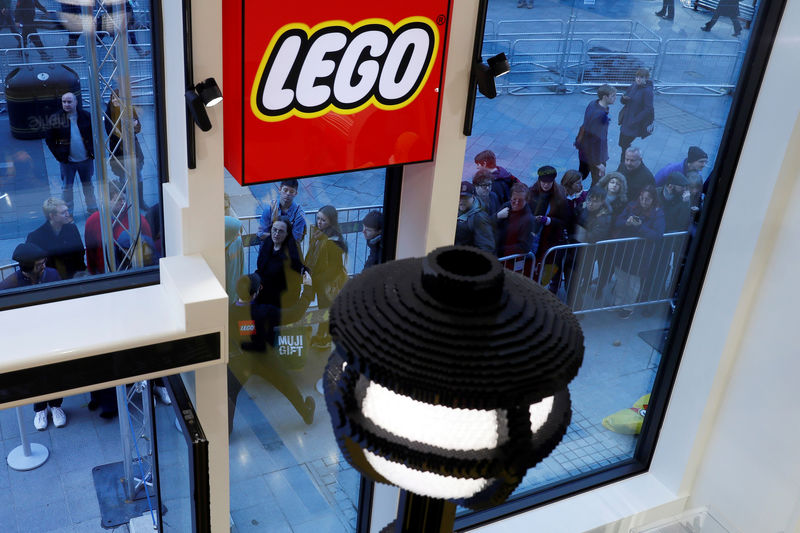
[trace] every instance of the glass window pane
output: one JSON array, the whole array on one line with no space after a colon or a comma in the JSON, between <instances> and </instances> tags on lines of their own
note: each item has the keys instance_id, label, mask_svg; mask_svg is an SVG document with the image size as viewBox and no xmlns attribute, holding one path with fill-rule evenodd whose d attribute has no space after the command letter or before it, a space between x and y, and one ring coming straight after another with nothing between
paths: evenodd
<instances>
[{"instance_id":1,"label":"glass window pane","mask_svg":"<svg viewBox=\"0 0 800 533\"><path fill-rule=\"evenodd\" d=\"M154 412L159 425L158 450L153 447L151 414L142 398L150 398L148 388L142 381L121 386L126 403L118 404L116 387L18 407L0 410L0 453L4 454L0 472L0 527L1 531L72 532L128 530L130 521L139 521L139 527L152 528L158 499L152 476L156 454L166 476L160 480L164 508L165 531L191 531L191 472L183 437L176 429L175 412L162 401L170 398L156 390L154 394ZM161 379L149 382L161 387Z\"/></svg>"},{"instance_id":2,"label":"glass window pane","mask_svg":"<svg viewBox=\"0 0 800 533\"><path fill-rule=\"evenodd\" d=\"M0 34L0 73L6 81L0 92L0 209L0 296L43 284L140 269L155 265L162 254L158 125L152 55L151 4L145 0L95 4L82 7L73 3L44 0L39 8L32 2L21 2L1 20L11 33Z\"/></svg>"},{"instance_id":3,"label":"glass window pane","mask_svg":"<svg viewBox=\"0 0 800 533\"><path fill-rule=\"evenodd\" d=\"M230 418L231 515L235 526L244 528L259 524L274 529L301 527L329 532L354 531L360 475L345 462L335 441L321 388L321 376L330 351L327 308L344 282L380 257L385 168L245 187L240 187L231 176L226 177L227 214L226 219L227 284L230 302L229 414ZM259 279L241 276L257 272ZM304 283L303 271L311 277Z\"/></svg>"},{"instance_id":4,"label":"glass window pane","mask_svg":"<svg viewBox=\"0 0 800 533\"><path fill-rule=\"evenodd\" d=\"M579 316L585 336L586 353L581 371L570 387L573 405L572 424L559 447L527 475L512 497L607 468L633 458L677 300L677 288L691 238L703 229L698 223L726 123L748 42L756 2L725 3L663 0L655 3L574 1L548 2L490 0L482 53L484 61L502 52L507 56L512 70L494 80L498 95L492 99L478 96L472 134L467 145L463 179L478 187L462 186L456 241L481 247L481 225L491 224L494 250L507 267L539 281Z\"/></svg>"}]
</instances>

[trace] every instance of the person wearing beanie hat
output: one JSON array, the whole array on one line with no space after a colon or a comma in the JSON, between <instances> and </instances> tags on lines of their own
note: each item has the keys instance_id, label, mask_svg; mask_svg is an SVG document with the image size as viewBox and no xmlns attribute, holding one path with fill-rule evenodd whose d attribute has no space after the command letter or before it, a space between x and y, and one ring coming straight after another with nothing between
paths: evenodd
<instances>
[{"instance_id":1,"label":"person wearing beanie hat","mask_svg":"<svg viewBox=\"0 0 800 533\"><path fill-rule=\"evenodd\" d=\"M657 189L658 200L664 213L665 223L665 232L669 232L684 231L688 228L691 216L691 211L690 206L691 195L688 189L688 181L686 177L679 172L672 172L667 177L663 186Z\"/></svg>"},{"instance_id":2,"label":"person wearing beanie hat","mask_svg":"<svg viewBox=\"0 0 800 533\"><path fill-rule=\"evenodd\" d=\"M61 279L56 269L46 267L46 261L47 253L41 248L35 244L25 242L16 246L11 258L19 263L19 270L5 279L0 284L0 290L51 282L58 281Z\"/></svg>"},{"instance_id":3,"label":"person wearing beanie hat","mask_svg":"<svg viewBox=\"0 0 800 533\"><path fill-rule=\"evenodd\" d=\"M690 172L701 172L708 162L708 156L706 152L699 147L695 146L691 146L688 150L687 158L680 162L671 163L660 170L656 173L655 178L656 186L664 186L667 176L674 172L678 172L686 176Z\"/></svg>"},{"instance_id":4,"label":"person wearing beanie hat","mask_svg":"<svg viewBox=\"0 0 800 533\"><path fill-rule=\"evenodd\" d=\"M495 253L495 239L492 224L479 199L475 197L475 188L471 182L462 180L460 191L459 205L454 244L476 247L489 253Z\"/></svg>"},{"instance_id":5,"label":"person wearing beanie hat","mask_svg":"<svg viewBox=\"0 0 800 533\"><path fill-rule=\"evenodd\" d=\"M19 263L19 270L4 279L0 284L0 290L22 287L38 284L59 281L60 277L57 270L45 266L47 254L42 248L32 243L25 242L16 246L11 258ZM66 416L61 407L62 399L58 398L47 402L38 402L34 404L34 427L40 431L46 429L48 422L48 413L52 413L53 422L56 427L63 427L66 423Z\"/></svg>"}]
</instances>

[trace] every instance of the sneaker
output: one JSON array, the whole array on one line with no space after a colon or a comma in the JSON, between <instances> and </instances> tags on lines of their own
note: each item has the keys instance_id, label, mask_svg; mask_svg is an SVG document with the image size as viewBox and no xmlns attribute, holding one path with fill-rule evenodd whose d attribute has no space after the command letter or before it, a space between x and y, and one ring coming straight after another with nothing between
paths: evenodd
<instances>
[{"instance_id":1,"label":"sneaker","mask_svg":"<svg viewBox=\"0 0 800 533\"><path fill-rule=\"evenodd\" d=\"M51 413L54 425L56 428L60 428L66 426L67 418L65 412L59 407L51 407Z\"/></svg>"},{"instance_id":2,"label":"sneaker","mask_svg":"<svg viewBox=\"0 0 800 533\"><path fill-rule=\"evenodd\" d=\"M47 407L43 410L35 412L34 421L34 426L38 431L42 431L46 429L48 425L48 412L49 408Z\"/></svg>"},{"instance_id":3,"label":"sneaker","mask_svg":"<svg viewBox=\"0 0 800 533\"><path fill-rule=\"evenodd\" d=\"M666 15L666 11L660 10L655 12L655 15L659 17L662 17Z\"/></svg>"},{"instance_id":4,"label":"sneaker","mask_svg":"<svg viewBox=\"0 0 800 533\"><path fill-rule=\"evenodd\" d=\"M154 386L154 396L164 404L169 406L172 403L167 390L166 387L160 386Z\"/></svg>"},{"instance_id":5,"label":"sneaker","mask_svg":"<svg viewBox=\"0 0 800 533\"><path fill-rule=\"evenodd\" d=\"M705 32L710 32L710 28L709 28L706 26L702 26L700 29Z\"/></svg>"},{"instance_id":6,"label":"sneaker","mask_svg":"<svg viewBox=\"0 0 800 533\"><path fill-rule=\"evenodd\" d=\"M633 313L633 309L623 309L625 308L618 310L618 316L622 319L627 319L631 317Z\"/></svg>"}]
</instances>

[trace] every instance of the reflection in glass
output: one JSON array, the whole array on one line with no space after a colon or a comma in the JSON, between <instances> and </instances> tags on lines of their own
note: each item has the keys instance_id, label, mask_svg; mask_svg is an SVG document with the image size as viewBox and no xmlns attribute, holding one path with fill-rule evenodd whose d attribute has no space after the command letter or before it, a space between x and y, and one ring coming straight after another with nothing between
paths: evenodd
<instances>
[{"instance_id":1,"label":"reflection in glass","mask_svg":"<svg viewBox=\"0 0 800 533\"><path fill-rule=\"evenodd\" d=\"M381 259L385 170L381 169L240 187L231 176L226 179L226 277L230 304L228 388L230 423L231 513L235 530L256 525L274 529L302 527L334 532L355 531L359 476L342 457L335 442L322 395L320 379L331 348L328 321L330 303L347 280Z\"/></svg>"},{"instance_id":2,"label":"reflection in glass","mask_svg":"<svg viewBox=\"0 0 800 533\"><path fill-rule=\"evenodd\" d=\"M159 163L153 63L151 56L151 5L147 2L98 3L83 13L81 6L45 0L38 2L19 2L15 9L9 8L1 21L11 32L0 34L0 72L6 81L0 91L0 218L0 291L13 293L11 289L155 265L162 254L159 191ZM27 242L40 248L34 253L44 257L58 275L32 276L14 256L18 245ZM30 250L16 255L30 257Z\"/></svg>"},{"instance_id":3,"label":"reflection in glass","mask_svg":"<svg viewBox=\"0 0 800 533\"><path fill-rule=\"evenodd\" d=\"M578 376L569 387L573 398L573 420L563 443L526 477L516 495L609 467L633 457L675 305L677 290L690 240L700 230L698 223L741 67L741 60L750 39L749 23L755 8L746 1L738 14L707 9L704 2L666 3L658 13L647 3L619 2L602 4L588 1L514 3L490 0L482 59L504 52L512 65L508 75L498 79L498 98L477 98L473 130L465 155L463 179L475 188L461 187L481 205L495 228L496 250L504 265L540 282L579 315L586 339L586 358ZM470 224L467 208L459 213L459 224Z\"/></svg>"}]
</instances>

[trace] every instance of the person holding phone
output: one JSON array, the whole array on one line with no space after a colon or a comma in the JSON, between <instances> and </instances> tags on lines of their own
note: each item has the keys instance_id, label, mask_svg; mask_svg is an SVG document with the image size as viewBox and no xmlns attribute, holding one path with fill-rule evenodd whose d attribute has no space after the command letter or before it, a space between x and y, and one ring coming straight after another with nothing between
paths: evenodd
<instances>
[{"instance_id":1,"label":"person holding phone","mask_svg":"<svg viewBox=\"0 0 800 533\"><path fill-rule=\"evenodd\" d=\"M630 203L616 219L614 224L615 238L639 237L648 240L643 246L626 245L621 253L615 259L616 266L614 273L617 282L614 291L614 305L620 306L619 316L625 320L633 314L633 308L623 307L637 302L643 284L649 281L651 273L650 265L655 251L655 242L663 236L665 229L664 213L660 208L657 194L653 186L647 186L640 193L638 198Z\"/></svg>"}]
</instances>

